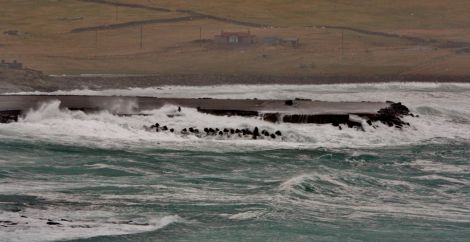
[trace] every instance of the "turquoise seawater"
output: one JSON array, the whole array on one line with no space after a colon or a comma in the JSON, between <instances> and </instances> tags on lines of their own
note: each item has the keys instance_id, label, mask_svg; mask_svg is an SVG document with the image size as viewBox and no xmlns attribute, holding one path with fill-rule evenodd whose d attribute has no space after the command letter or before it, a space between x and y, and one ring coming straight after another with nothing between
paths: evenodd
<instances>
[{"instance_id":1,"label":"turquoise seawater","mask_svg":"<svg viewBox=\"0 0 470 242\"><path fill-rule=\"evenodd\" d=\"M322 125L269 124L264 121L233 117L213 117L184 109L181 117L167 117L176 107L150 111L149 117L117 117L108 113L90 114L60 110L57 103L48 104L30 113L17 124L0 124L0 241L317 241L470 241L470 100L470 85L402 84L379 85L369 84L361 86L353 85L273 87L277 92L264 94L266 98L301 97L328 100L375 100L390 99L403 101L419 118L408 117L411 127L400 130L382 126L361 131ZM284 138L275 141L183 136L175 134L158 134L143 130L142 126L157 121L182 129L193 124L199 127L209 126L246 127L253 125L282 131ZM240 98L250 92L232 93L229 87L217 87L203 95ZM178 96L180 89L173 87L153 92L168 92L167 96ZM124 90L135 96L150 90ZM253 96L258 95L264 87L252 87ZM202 91L194 87L193 96Z\"/></svg>"},{"instance_id":2,"label":"turquoise seawater","mask_svg":"<svg viewBox=\"0 0 470 242\"><path fill-rule=\"evenodd\" d=\"M152 148L132 150L89 148L35 142L1 141L2 166L0 177L2 189L17 191L0 195L0 209L19 225L0 228L4 236L18 236L25 241L58 236L63 238L86 237L90 234L119 234L122 224L132 234L94 237L83 241L364 241L467 241L470 236L470 143L458 143L406 146L370 149L307 149L303 150L281 149L237 152L211 151L189 151ZM58 221L62 225L46 225L47 219ZM43 237L35 237L35 233L43 233ZM23 229L23 234L15 234ZM8 242L8 237L1 238Z\"/></svg>"}]
</instances>

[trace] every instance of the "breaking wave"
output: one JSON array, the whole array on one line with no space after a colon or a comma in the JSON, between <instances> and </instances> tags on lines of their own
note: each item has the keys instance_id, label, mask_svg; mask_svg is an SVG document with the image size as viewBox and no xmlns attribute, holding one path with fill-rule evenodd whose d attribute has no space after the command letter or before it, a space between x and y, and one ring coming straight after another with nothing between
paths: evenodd
<instances>
[{"instance_id":1,"label":"breaking wave","mask_svg":"<svg viewBox=\"0 0 470 242\"><path fill-rule=\"evenodd\" d=\"M31 209L27 209L20 214L6 211L0 213L0 217L4 220L9 221L15 221L15 228L6 228L0 234L0 238L8 238L8 241L47 241L68 240L80 238L82 239L100 236L120 235L133 234L158 230L167 226L167 225L181 221L181 218L172 215L160 217L153 215L135 216L126 216L106 211L82 211L84 210L74 211L62 210L54 209L53 213L47 210ZM56 225L50 223L58 223Z\"/></svg>"},{"instance_id":2,"label":"breaking wave","mask_svg":"<svg viewBox=\"0 0 470 242\"><path fill-rule=\"evenodd\" d=\"M413 84L392 83L390 84L355 84L304 86L295 85L289 86L276 85L270 86L232 86L186 87L137 88L118 90L105 90L101 91L83 90L48 93L55 94L120 95L172 97L261 98L267 99L300 97L326 101L381 101L390 100L402 102L410 108L412 112L418 114L420 118L406 117L405 121L410 123L411 127L400 130L382 125L376 129L364 124L365 132L347 128L339 129L330 125L304 124L274 124L254 118L214 116L200 113L193 109L184 109L180 115L176 115L176 106L166 106L157 110L147 110L147 116L118 117L108 112L89 114L77 111L60 110L58 101L44 104L36 110L31 111L17 123L0 125L0 137L37 138L54 142L81 143L88 145L117 146L152 146L156 144L171 147L207 146L244 147L300 148L319 147L359 147L405 145L423 142L447 142L451 140L470 140L470 84L447 84L419 83ZM282 138L257 140L235 137L197 137L193 135L183 135L178 132L185 128L194 127L201 129L205 127L224 128L252 128L256 126L269 131L279 130L283 133ZM143 127L157 123L174 128L176 133L146 131Z\"/></svg>"},{"instance_id":3,"label":"breaking wave","mask_svg":"<svg viewBox=\"0 0 470 242\"><path fill-rule=\"evenodd\" d=\"M266 240L287 241L297 239L328 241L373 240L380 238L397 241L415 240L468 241L470 219L470 166L468 161L470 142L470 84L436 84L432 83L396 84L363 84L304 86L252 86L174 87L96 91L84 90L65 92L61 94L120 95L171 97L255 98L306 98L330 101L401 101L420 117L405 117L411 126L401 130L381 125L376 129L364 124L365 131L345 128L341 130L331 125L271 123L255 118L212 116L185 107L180 113L175 106L168 105L156 110L146 110L146 116L117 116L107 112L88 113L60 109L60 101L52 101L30 111L16 123L0 124L0 240L17 241L69 240L102 236L103 240L162 241L215 241ZM190 127L247 128L256 126L270 131L282 131L282 138L256 140L235 136L201 136L181 134L179 130ZM175 129L176 133L148 131L144 128L157 122ZM136 107L131 103L110 103L115 110L131 110Z\"/></svg>"}]
</instances>

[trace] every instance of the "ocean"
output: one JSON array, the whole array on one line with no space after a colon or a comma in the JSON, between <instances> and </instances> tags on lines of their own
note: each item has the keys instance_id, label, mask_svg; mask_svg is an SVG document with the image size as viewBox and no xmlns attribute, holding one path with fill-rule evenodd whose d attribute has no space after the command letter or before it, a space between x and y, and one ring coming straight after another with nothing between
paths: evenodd
<instances>
[{"instance_id":1,"label":"ocean","mask_svg":"<svg viewBox=\"0 0 470 242\"><path fill-rule=\"evenodd\" d=\"M176 116L177 107L171 106L146 111L148 116L119 117L106 112L90 114L60 110L58 101L43 104L39 109L29 111L18 123L0 124L0 241L302 241L468 241L470 237L470 84L446 83L387 83L381 84L287 85L264 85L252 86L232 85L191 87L173 86L94 91L90 90L58 91L51 94L155 96L159 97L288 99L299 98L327 101L400 101L419 117L404 117L411 125L400 130L379 124L377 128L366 125L364 131L345 127L341 130L331 125L270 123L255 118L239 117L216 117L185 108ZM179 130L189 127L243 128L257 126L263 129L281 131L284 135L278 139L253 140L237 137L206 137L147 131L142 127L156 122Z\"/></svg>"}]
</instances>

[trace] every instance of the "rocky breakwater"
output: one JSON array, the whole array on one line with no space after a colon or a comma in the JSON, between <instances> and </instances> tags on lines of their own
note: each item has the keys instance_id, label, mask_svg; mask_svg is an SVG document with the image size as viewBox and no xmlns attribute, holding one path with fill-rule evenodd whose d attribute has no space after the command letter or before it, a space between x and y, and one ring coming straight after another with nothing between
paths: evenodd
<instances>
[{"instance_id":1,"label":"rocky breakwater","mask_svg":"<svg viewBox=\"0 0 470 242\"><path fill-rule=\"evenodd\" d=\"M145 111L159 109L167 104L185 108L191 108L203 113L221 116L237 116L250 117L276 123L299 123L328 124L336 126L340 129L347 127L362 129L364 124L368 124L376 128L378 122L399 128L409 125L402 118L408 115L413 116L407 107L400 103L388 102L333 102L315 101L304 99L287 100L229 99L221 99L201 98L197 99L187 98L167 98L145 97L113 96L76 96L66 95L62 96L44 95L2 95L0 99L0 123L4 123L17 121L20 116L31 109L37 108L40 104L53 101L59 101L61 109L76 110L87 112L96 112L105 110L117 115L145 115Z\"/></svg>"},{"instance_id":2,"label":"rocky breakwater","mask_svg":"<svg viewBox=\"0 0 470 242\"><path fill-rule=\"evenodd\" d=\"M342 126L364 130L363 125L365 123L376 128L377 126L375 123L379 122L391 127L402 128L411 125L401 119L405 116L411 116L415 117L406 106L399 102L397 103L389 101L385 102L380 108L380 103L366 102L326 102L314 101L303 99L297 99L295 100L287 100L282 103L278 103L278 107L279 111L275 112L265 111L253 111L230 109L206 109L198 108L198 111L215 115L232 116L232 115L241 116L256 116L266 121L277 123L301 123L324 124L330 124L342 130Z\"/></svg>"}]
</instances>

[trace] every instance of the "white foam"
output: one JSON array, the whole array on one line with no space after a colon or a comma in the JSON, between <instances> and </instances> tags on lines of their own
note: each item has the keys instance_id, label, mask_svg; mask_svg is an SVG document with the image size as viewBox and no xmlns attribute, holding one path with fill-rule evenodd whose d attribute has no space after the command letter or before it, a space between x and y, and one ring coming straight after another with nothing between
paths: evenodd
<instances>
[{"instance_id":1,"label":"white foam","mask_svg":"<svg viewBox=\"0 0 470 242\"><path fill-rule=\"evenodd\" d=\"M296 97L303 98L312 98L318 100L324 100L332 95L336 95L346 94L354 99L362 94L367 93L376 95L368 95L369 98L373 98L379 101L385 101L385 98L395 95L397 93L401 93L406 97L409 92L427 94L431 93L434 98L446 97L440 93L462 93L470 91L470 84L466 83L407 83L393 82L391 83L373 83L351 84L298 85L227 85L205 86L166 86L142 88L111 89L101 90L94 90L84 89L68 91L42 92L29 92L9 93L13 94L69 95L98 95L113 96L117 95L124 96L140 96L163 97L198 98L204 97L242 99L248 98L269 99L288 99ZM344 101L353 101L347 99ZM389 94L385 96L382 94Z\"/></svg>"},{"instance_id":2,"label":"white foam","mask_svg":"<svg viewBox=\"0 0 470 242\"><path fill-rule=\"evenodd\" d=\"M183 115L171 118L167 115L176 113L176 106L166 106L158 110L150 110L147 117L118 117L106 112L95 114L88 114L59 110L58 101L41 106L38 110L30 112L20 123L0 125L0 137L9 138L13 137L44 140L61 143L78 143L83 145L129 147L147 147L156 145L173 148L180 147L187 149L191 147L221 147L238 149L242 147L306 148L313 147L360 147L406 145L427 142L445 142L449 140L470 140L470 84L402 83L378 84L300 85L256 85L252 86L236 85L197 87L167 86L163 87L94 91L90 90L60 91L47 94L119 95L173 97L255 98L292 98L296 97L330 101L383 101L387 100L400 101L411 108L414 113L420 114L419 118L406 117L405 121L410 122L412 126L403 131L381 125L376 130L365 124L365 132L347 128L340 130L330 125L302 124L274 124L253 118L237 117L224 117L202 114L193 109L183 109ZM178 134L147 132L142 127L156 122L169 126L179 130L190 127L244 128L257 126L263 129L282 131L284 138L275 140L256 140L242 139L235 137L227 138L184 136ZM132 104L125 104L127 108L132 108Z\"/></svg>"},{"instance_id":3,"label":"white foam","mask_svg":"<svg viewBox=\"0 0 470 242\"><path fill-rule=\"evenodd\" d=\"M60 210L52 209L46 210L28 209L20 213L26 217L21 217L19 213L7 212L1 212L0 217L4 220L8 220L18 224L5 227L0 230L0 240L5 239L12 242L19 241L45 241L68 240L82 238L88 238L100 236L113 235L133 234L157 230L176 222L181 221L180 217L172 215L159 217L153 214L149 214L135 218L130 217L122 218L112 212L100 211L86 211L82 210L76 211ZM48 220L60 223L60 225L47 225Z\"/></svg>"},{"instance_id":4,"label":"white foam","mask_svg":"<svg viewBox=\"0 0 470 242\"><path fill-rule=\"evenodd\" d=\"M461 174L466 173L470 173L470 165L460 165L446 164L439 162L427 160L414 160L411 165L423 171L427 172L448 173L457 173Z\"/></svg>"},{"instance_id":5,"label":"white foam","mask_svg":"<svg viewBox=\"0 0 470 242\"><path fill-rule=\"evenodd\" d=\"M305 210L305 216L313 216L329 220L325 215L332 211L348 219L367 219L378 214L397 217L438 219L442 221L465 222L470 222L469 208L467 199L459 194L447 192L448 186L439 186L431 190L419 180L445 180L453 185L451 189L455 189L455 186L463 186L468 185L466 181L435 175L431 175L415 177L409 181L397 180L392 180L370 176L353 171L340 170L323 167L318 171L314 171L286 178L278 187L280 194L274 201L276 205L282 208L285 204L294 205ZM348 212L342 215L339 211L355 211L352 213ZM335 221L339 218L334 216L330 221ZM360 179L364 182L356 182Z\"/></svg>"},{"instance_id":6,"label":"white foam","mask_svg":"<svg viewBox=\"0 0 470 242\"><path fill-rule=\"evenodd\" d=\"M265 212L263 211L245 211L247 212L243 212L235 214L229 215L229 219L236 220L245 220L254 219L262 216Z\"/></svg>"},{"instance_id":7,"label":"white foam","mask_svg":"<svg viewBox=\"0 0 470 242\"><path fill-rule=\"evenodd\" d=\"M122 171L136 174L145 175L155 175L155 173L144 169L141 169L133 167L125 167L117 165L106 164L102 163L95 163L97 164L89 165L84 165L92 169L109 169Z\"/></svg>"},{"instance_id":8,"label":"white foam","mask_svg":"<svg viewBox=\"0 0 470 242\"><path fill-rule=\"evenodd\" d=\"M426 175L413 177L420 180L440 180L445 181L451 183L457 184L468 185L469 183L469 182L463 179L457 179L443 176L434 174L430 175Z\"/></svg>"}]
</instances>

